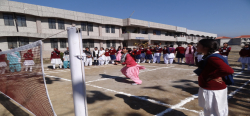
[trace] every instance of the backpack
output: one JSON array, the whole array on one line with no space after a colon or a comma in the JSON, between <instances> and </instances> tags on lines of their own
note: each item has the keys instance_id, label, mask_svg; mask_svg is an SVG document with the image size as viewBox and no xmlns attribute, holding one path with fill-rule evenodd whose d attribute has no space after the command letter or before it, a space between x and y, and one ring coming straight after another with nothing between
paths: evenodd
<instances>
[{"instance_id":1,"label":"backpack","mask_svg":"<svg viewBox=\"0 0 250 116\"><path fill-rule=\"evenodd\" d=\"M201 68L199 68L193 71L195 73L199 76L201 73L203 69L206 65L207 64L207 60L211 57L217 57L221 59L228 65L229 65L227 60L222 56L219 54L214 54L210 55L206 58L203 60L203 65L202 63ZM233 75L231 74L227 76L224 77L226 78L222 78L226 85L234 85Z\"/></svg>"}]
</instances>

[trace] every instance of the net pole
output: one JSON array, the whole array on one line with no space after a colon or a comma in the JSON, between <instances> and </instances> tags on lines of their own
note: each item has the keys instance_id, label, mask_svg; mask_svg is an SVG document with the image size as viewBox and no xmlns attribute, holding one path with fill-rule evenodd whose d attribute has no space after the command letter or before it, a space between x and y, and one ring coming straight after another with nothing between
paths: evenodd
<instances>
[{"instance_id":1,"label":"net pole","mask_svg":"<svg viewBox=\"0 0 250 116\"><path fill-rule=\"evenodd\" d=\"M88 116L87 109L86 93L85 76L83 61L82 52L83 54L82 45L82 36L81 31L77 31L79 30L75 27L69 27L67 28L68 38L69 49L70 65L71 75L73 92L74 108L75 112L75 116ZM79 40L80 37L80 42Z\"/></svg>"}]
</instances>

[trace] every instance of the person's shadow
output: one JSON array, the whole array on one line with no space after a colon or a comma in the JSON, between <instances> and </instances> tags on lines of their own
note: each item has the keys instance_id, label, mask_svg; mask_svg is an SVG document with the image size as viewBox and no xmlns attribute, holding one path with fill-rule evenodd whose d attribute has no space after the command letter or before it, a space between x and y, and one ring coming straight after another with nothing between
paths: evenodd
<instances>
[{"instance_id":1,"label":"person's shadow","mask_svg":"<svg viewBox=\"0 0 250 116\"><path fill-rule=\"evenodd\" d=\"M121 94L116 94L115 96L123 99L126 104L130 106L130 108L135 109L133 110L138 110L142 109L148 113L153 114L151 115L155 115L169 108L169 107L164 106L149 102L142 100L139 99L132 96L128 96ZM176 110L172 110L172 111L166 114L163 115L165 116L186 116L185 114L181 112ZM144 115L136 114L132 114L129 116L142 116ZM149 98L146 96L138 96L140 97L144 97ZM172 114L169 114L170 113Z\"/></svg>"},{"instance_id":2,"label":"person's shadow","mask_svg":"<svg viewBox=\"0 0 250 116\"><path fill-rule=\"evenodd\" d=\"M114 76L103 74L99 74L102 78L106 78L113 79L118 82L131 84L135 82L129 80L129 78L124 77Z\"/></svg>"}]
</instances>

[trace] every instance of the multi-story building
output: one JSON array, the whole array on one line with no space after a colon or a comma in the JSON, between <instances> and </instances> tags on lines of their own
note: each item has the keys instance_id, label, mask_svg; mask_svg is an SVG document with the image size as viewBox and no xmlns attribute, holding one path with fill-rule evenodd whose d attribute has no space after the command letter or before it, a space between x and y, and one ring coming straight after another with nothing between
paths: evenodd
<instances>
[{"instance_id":1,"label":"multi-story building","mask_svg":"<svg viewBox=\"0 0 250 116\"><path fill-rule=\"evenodd\" d=\"M82 32L83 47L89 47L93 49L95 47L103 47L105 48L113 46L117 48L119 46L124 46L133 47L135 43L143 43L148 42L152 44L159 44L164 45L182 43L182 44L191 43L197 43L200 39L209 38L213 39L217 37L217 34L191 30L181 27L163 24L140 20L128 18L126 19L122 19L98 15L79 12L72 11L49 7L17 2L4 0L0 0L0 49L5 50L9 49L11 47L17 47L28 44L44 38L51 37L43 41L44 42L43 47L44 57L49 57L51 52L54 48L58 48L62 51L66 50L67 44L67 32L58 33L73 25L77 27L81 28ZM54 34L56 34L55 36L49 37Z\"/></svg>"}]
</instances>

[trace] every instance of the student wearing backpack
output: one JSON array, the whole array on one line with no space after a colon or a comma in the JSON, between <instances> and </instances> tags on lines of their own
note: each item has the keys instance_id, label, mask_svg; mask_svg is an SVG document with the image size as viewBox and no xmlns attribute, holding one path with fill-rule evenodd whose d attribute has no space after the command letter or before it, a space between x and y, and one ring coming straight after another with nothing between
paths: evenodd
<instances>
[{"instance_id":1,"label":"student wearing backpack","mask_svg":"<svg viewBox=\"0 0 250 116\"><path fill-rule=\"evenodd\" d=\"M198 97L199 105L200 106L204 108L204 115L207 116L213 115L216 116L228 116L228 110L227 87L228 81L234 81L232 80L232 75L234 71L228 64L227 60L223 57L221 56L217 50L219 49L218 43L214 40L210 39L203 39L199 41L197 48L197 52L203 53L204 55L203 60L199 64L198 69L194 71L198 76L198 80L200 88L199 89Z\"/></svg>"}]
</instances>

